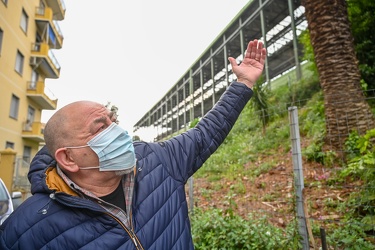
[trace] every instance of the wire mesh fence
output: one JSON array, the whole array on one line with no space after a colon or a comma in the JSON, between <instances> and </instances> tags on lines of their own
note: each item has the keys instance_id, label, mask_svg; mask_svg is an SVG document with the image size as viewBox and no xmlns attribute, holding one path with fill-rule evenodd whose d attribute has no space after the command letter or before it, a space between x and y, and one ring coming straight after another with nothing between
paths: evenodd
<instances>
[{"instance_id":1,"label":"wire mesh fence","mask_svg":"<svg viewBox=\"0 0 375 250\"><path fill-rule=\"evenodd\" d=\"M27 175L30 167L30 163L29 163L19 156L20 157L16 157L16 159L14 169L14 171L13 190L24 191L25 193L29 193L30 188L30 184Z\"/></svg>"}]
</instances>

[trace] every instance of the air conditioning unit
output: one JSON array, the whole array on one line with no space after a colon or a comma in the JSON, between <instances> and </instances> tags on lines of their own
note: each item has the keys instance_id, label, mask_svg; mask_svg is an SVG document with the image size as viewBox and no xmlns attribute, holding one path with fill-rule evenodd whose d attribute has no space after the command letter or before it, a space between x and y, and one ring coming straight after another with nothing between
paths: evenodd
<instances>
[{"instance_id":1,"label":"air conditioning unit","mask_svg":"<svg viewBox=\"0 0 375 250\"><path fill-rule=\"evenodd\" d=\"M33 66L37 66L38 62L37 64L37 57L30 57L30 65Z\"/></svg>"}]
</instances>

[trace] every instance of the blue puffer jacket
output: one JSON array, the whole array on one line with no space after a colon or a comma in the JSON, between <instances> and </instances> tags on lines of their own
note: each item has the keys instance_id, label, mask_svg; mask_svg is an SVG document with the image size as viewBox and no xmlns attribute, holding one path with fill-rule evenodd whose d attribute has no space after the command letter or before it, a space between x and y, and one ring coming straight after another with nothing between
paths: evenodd
<instances>
[{"instance_id":1,"label":"blue puffer jacket","mask_svg":"<svg viewBox=\"0 0 375 250\"><path fill-rule=\"evenodd\" d=\"M154 143L138 142L134 144L137 160L137 167L131 216L131 228L127 228L95 202L78 197L56 173L53 160L44 148L37 154L33 160L29 174L29 179L32 185L31 189L33 196L27 199L5 222L0 228L0 249L90 249L154 249L158 250L179 249L194 249L191 234L187 203L185 193L185 183L202 165L219 146L228 134L242 110L252 95L252 91L243 84L234 82L228 88L214 108L201 120L195 128L164 142Z\"/></svg>"}]
</instances>

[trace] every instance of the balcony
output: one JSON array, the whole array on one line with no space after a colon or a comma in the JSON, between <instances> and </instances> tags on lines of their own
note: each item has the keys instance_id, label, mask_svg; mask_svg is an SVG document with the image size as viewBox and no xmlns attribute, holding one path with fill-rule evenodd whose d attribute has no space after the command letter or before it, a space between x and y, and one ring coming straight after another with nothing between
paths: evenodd
<instances>
[{"instance_id":1,"label":"balcony","mask_svg":"<svg viewBox=\"0 0 375 250\"><path fill-rule=\"evenodd\" d=\"M33 43L32 45L30 61L30 66L32 66L37 72L42 74L47 78L51 78L55 79L59 78L60 72L60 66L57 61L48 44L46 43Z\"/></svg>"},{"instance_id":2,"label":"balcony","mask_svg":"<svg viewBox=\"0 0 375 250\"><path fill-rule=\"evenodd\" d=\"M63 39L64 39L60 28L57 21L53 20L53 13L52 9L47 7L45 8L38 7L37 6L36 11L35 19L38 31L41 34L43 34L42 40L47 42L50 47L54 49L59 49L62 47Z\"/></svg>"},{"instance_id":3,"label":"balcony","mask_svg":"<svg viewBox=\"0 0 375 250\"><path fill-rule=\"evenodd\" d=\"M22 138L24 139L28 139L37 142L44 142L44 124L43 124L40 122L25 122L23 125Z\"/></svg>"},{"instance_id":4,"label":"balcony","mask_svg":"<svg viewBox=\"0 0 375 250\"><path fill-rule=\"evenodd\" d=\"M65 13L66 9L65 4L63 0L46 0L47 5L53 10L54 21L55 20L63 20L65 17Z\"/></svg>"},{"instance_id":5,"label":"balcony","mask_svg":"<svg viewBox=\"0 0 375 250\"><path fill-rule=\"evenodd\" d=\"M57 106L57 100L58 99L54 98L49 97L54 95L48 94L47 94L45 90L45 83L42 81L35 82L31 81L28 84L27 92L27 96L41 107L41 109L48 110L55 110Z\"/></svg>"}]
</instances>

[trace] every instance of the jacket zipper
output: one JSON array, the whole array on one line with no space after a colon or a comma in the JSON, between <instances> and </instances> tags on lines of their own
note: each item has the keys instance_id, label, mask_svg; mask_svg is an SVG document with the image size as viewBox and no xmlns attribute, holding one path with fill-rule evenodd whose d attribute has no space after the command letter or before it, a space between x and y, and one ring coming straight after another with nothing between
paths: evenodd
<instances>
[{"instance_id":1,"label":"jacket zipper","mask_svg":"<svg viewBox=\"0 0 375 250\"><path fill-rule=\"evenodd\" d=\"M132 233L133 231L133 235L134 237L132 238L137 248L138 247L138 243L139 244L141 248L139 248L143 250L143 246L141 244L139 240L134 232L134 230L132 220L132 211L130 211L129 216L129 221L131 229Z\"/></svg>"},{"instance_id":2,"label":"jacket zipper","mask_svg":"<svg viewBox=\"0 0 375 250\"><path fill-rule=\"evenodd\" d=\"M144 249L139 240L134 232L133 226L132 223L131 216L129 216L129 221L131 229L130 231L118 218L117 218L111 214L106 212L106 214L107 214L116 220L125 230L128 234L132 240L137 250L144 250Z\"/></svg>"}]
</instances>

